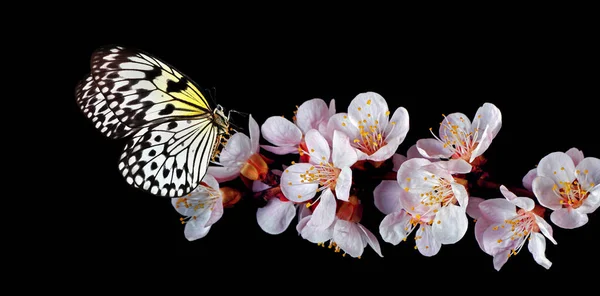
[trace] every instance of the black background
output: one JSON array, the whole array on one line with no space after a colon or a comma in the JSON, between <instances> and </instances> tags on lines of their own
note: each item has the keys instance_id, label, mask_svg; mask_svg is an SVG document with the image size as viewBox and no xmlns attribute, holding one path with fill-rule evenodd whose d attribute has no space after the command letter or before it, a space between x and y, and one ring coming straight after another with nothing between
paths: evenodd
<instances>
[{"instance_id":1,"label":"black background","mask_svg":"<svg viewBox=\"0 0 600 296\"><path fill-rule=\"evenodd\" d=\"M380 240L384 258L380 258L368 247L360 260L342 256L304 240L295 232L296 219L284 234L275 236L264 233L256 223L254 204L243 201L227 211L205 238L191 243L185 239L179 217L168 200L144 193L127 185L117 170L118 157L126 141L105 139L81 113L75 103L74 90L76 83L88 73L90 56L95 48L108 44L117 44L142 49L171 64L203 87L216 87L218 102L227 108L249 113L261 124L271 115L291 117L296 105L313 98L335 99L338 112L343 112L359 92L376 91L386 99L391 110L403 105L410 114L410 131L397 152L404 153L418 139L430 136L428 128L436 126L444 114L462 112L471 117L484 102L494 103L503 113L503 127L485 155L490 159L487 168L497 181L519 187L522 177L547 153L578 147L588 156L599 157L596 143L598 102L597 81L592 79L592 49L586 35L560 26L510 26L505 22L482 27L475 23L465 23L455 27L437 26L423 33L393 19L385 23L371 22L369 28L361 27L359 17L351 28L333 23L300 29L284 28L279 32L276 20L230 27L224 26L225 21L216 19L173 30L139 30L139 23L112 15L113 26L94 27L93 34L82 34L76 26L61 28L61 64L59 107L67 114L59 118L64 129L61 156L54 159L70 175L50 176L70 191L59 202L69 213L57 215L64 224L55 234L70 241L64 257L81 269L94 270L105 268L144 270L159 274L166 271L157 262L170 263L179 271L208 264L217 270L225 269L239 276L253 274L301 276L306 270L421 272L453 271L460 267L478 273L494 273L492 258L479 249L473 235L473 222L464 238L456 244L442 247L438 255L428 258L415 251L411 239L395 247ZM554 263L549 271L536 264L527 249L508 261L501 272L559 272L576 270L599 262L595 245L591 242L598 230L600 217L595 213L588 224L578 229L568 230L553 227L556 246L547 241L546 256ZM378 237L378 223L385 216L376 211L370 198L365 198L365 225ZM247 127L245 119L236 116L236 124Z\"/></svg>"}]
</instances>

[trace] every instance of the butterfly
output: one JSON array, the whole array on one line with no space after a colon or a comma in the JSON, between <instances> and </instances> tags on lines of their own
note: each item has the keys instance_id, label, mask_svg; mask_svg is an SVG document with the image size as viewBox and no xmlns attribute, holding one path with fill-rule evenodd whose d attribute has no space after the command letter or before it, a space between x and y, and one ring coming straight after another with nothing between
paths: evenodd
<instances>
[{"instance_id":1,"label":"butterfly","mask_svg":"<svg viewBox=\"0 0 600 296\"><path fill-rule=\"evenodd\" d=\"M131 137L120 156L118 167L128 184L158 196L171 197L179 197L188 194L200 184L212 159L216 156L220 144L229 133L229 116L225 115L223 107L219 105L212 109L205 95L195 83L181 72L157 58L139 50L117 46L99 48L94 51L91 58L91 73L77 84L75 92L76 102L82 111L102 134L113 139Z\"/></svg>"}]
</instances>

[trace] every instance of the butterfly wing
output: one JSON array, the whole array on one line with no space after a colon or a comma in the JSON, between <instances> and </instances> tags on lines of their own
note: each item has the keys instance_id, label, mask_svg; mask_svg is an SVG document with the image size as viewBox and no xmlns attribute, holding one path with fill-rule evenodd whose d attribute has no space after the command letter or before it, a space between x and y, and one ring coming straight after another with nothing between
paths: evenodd
<instances>
[{"instance_id":1,"label":"butterfly wing","mask_svg":"<svg viewBox=\"0 0 600 296\"><path fill-rule=\"evenodd\" d=\"M136 187L156 195L168 197L177 197L187 194L197 187L205 174L213 154L215 145L220 138L219 129L213 122L212 116L207 115L205 117L193 120L178 120L161 123L140 129L132 138L125 148L119 164L119 168L128 183Z\"/></svg>"},{"instance_id":2,"label":"butterfly wing","mask_svg":"<svg viewBox=\"0 0 600 296\"><path fill-rule=\"evenodd\" d=\"M195 84L188 78L171 66L150 55L140 51L116 46L101 48L93 52L91 62L92 76L100 91L105 96L109 107L123 124L133 129L143 127L156 122L201 116L212 111L205 97Z\"/></svg>"},{"instance_id":3,"label":"butterfly wing","mask_svg":"<svg viewBox=\"0 0 600 296\"><path fill-rule=\"evenodd\" d=\"M116 139L124 137L130 134L133 130L121 122L110 108L108 108L108 103L105 96L100 91L93 80L91 76L87 76L85 79L79 82L76 88L76 100L77 104L85 115L87 117L92 120L95 126L101 133L110 138Z\"/></svg>"}]
</instances>

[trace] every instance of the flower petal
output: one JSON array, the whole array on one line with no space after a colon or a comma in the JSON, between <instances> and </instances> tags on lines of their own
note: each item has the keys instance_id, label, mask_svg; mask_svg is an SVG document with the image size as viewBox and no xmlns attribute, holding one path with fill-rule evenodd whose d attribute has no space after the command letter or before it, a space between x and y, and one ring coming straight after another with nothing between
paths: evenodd
<instances>
[{"instance_id":1,"label":"flower petal","mask_svg":"<svg viewBox=\"0 0 600 296\"><path fill-rule=\"evenodd\" d=\"M502 124L502 115L500 111L494 104L490 103L484 103L477 111L473 120L472 125L473 128L481 128L489 126L489 130L492 140L496 136L501 128Z\"/></svg>"},{"instance_id":2,"label":"flower petal","mask_svg":"<svg viewBox=\"0 0 600 296\"><path fill-rule=\"evenodd\" d=\"M317 98L306 101L299 106L296 115L296 123L302 132L306 134L310 129L318 129L319 122L327 121L329 117L329 112L327 104L322 99Z\"/></svg>"},{"instance_id":3,"label":"flower petal","mask_svg":"<svg viewBox=\"0 0 600 296\"><path fill-rule=\"evenodd\" d=\"M435 217L432 227L432 231L433 235L437 241L443 244L453 244L459 241L466 233L468 226L468 222L464 208L454 205L449 205L441 208Z\"/></svg>"},{"instance_id":4,"label":"flower petal","mask_svg":"<svg viewBox=\"0 0 600 296\"><path fill-rule=\"evenodd\" d=\"M401 211L391 213L385 216L382 220L379 227L379 232L383 240L388 243L395 245L398 245L402 240L406 238L408 234L407 229L409 229L411 217L405 211L401 210Z\"/></svg>"},{"instance_id":5,"label":"flower petal","mask_svg":"<svg viewBox=\"0 0 600 296\"><path fill-rule=\"evenodd\" d=\"M479 220L478 218L474 228L474 232L476 240L480 248L485 252L487 251L484 247L483 240L484 233L491 224L491 222L485 218L481 217Z\"/></svg>"},{"instance_id":6,"label":"flower petal","mask_svg":"<svg viewBox=\"0 0 600 296\"><path fill-rule=\"evenodd\" d=\"M479 133L477 133L481 135L476 147L475 148L471 153L471 158L470 156L469 162L473 162L475 158L482 155L489 147L492 143L493 137L490 131L489 132L489 127L486 126L484 130L483 131Z\"/></svg>"},{"instance_id":7,"label":"flower petal","mask_svg":"<svg viewBox=\"0 0 600 296\"><path fill-rule=\"evenodd\" d=\"M430 163L432 162L428 160L423 158L413 158L408 160L403 163L402 164L398 170L397 175L397 179L399 183L403 182L406 178L410 177L416 170L426 165L432 164Z\"/></svg>"},{"instance_id":8,"label":"flower petal","mask_svg":"<svg viewBox=\"0 0 600 296\"><path fill-rule=\"evenodd\" d=\"M300 217L300 215L298 215L299 219L296 229L299 235L301 234L303 230L306 226L308 222L311 218L311 215ZM303 207L301 208L305 208L307 207Z\"/></svg>"},{"instance_id":9,"label":"flower petal","mask_svg":"<svg viewBox=\"0 0 600 296\"><path fill-rule=\"evenodd\" d=\"M552 262L547 259L545 255L546 244L545 239L543 235L539 233L531 233L530 240L528 244L528 248L537 263L547 269L551 268Z\"/></svg>"},{"instance_id":10,"label":"flower petal","mask_svg":"<svg viewBox=\"0 0 600 296\"><path fill-rule=\"evenodd\" d=\"M219 159L220 164L226 167L239 167L238 163L244 162L253 154L250 139L249 137L242 133L234 133L228 141L225 147L221 152Z\"/></svg>"},{"instance_id":11,"label":"flower petal","mask_svg":"<svg viewBox=\"0 0 600 296\"><path fill-rule=\"evenodd\" d=\"M348 136L342 132L338 131L334 131L333 137L332 152L332 161L335 167L339 168L352 166L357 160L357 155L354 148L350 144Z\"/></svg>"},{"instance_id":12,"label":"flower petal","mask_svg":"<svg viewBox=\"0 0 600 296\"><path fill-rule=\"evenodd\" d=\"M592 157L587 157L580 161L576 168L576 173L579 172L576 176L579 182L584 189L589 191L596 185L600 184L600 159Z\"/></svg>"},{"instance_id":13,"label":"flower petal","mask_svg":"<svg viewBox=\"0 0 600 296\"><path fill-rule=\"evenodd\" d=\"M522 197L518 197L505 186L501 184L500 189L500 190L504 197L513 204L518 207L527 211L530 211L534 209L535 203L531 198Z\"/></svg>"},{"instance_id":14,"label":"flower petal","mask_svg":"<svg viewBox=\"0 0 600 296\"><path fill-rule=\"evenodd\" d=\"M208 233L211 227L212 226L205 227L197 223L186 223L184 230L184 236L185 236L187 240L192 241L205 237Z\"/></svg>"},{"instance_id":15,"label":"flower petal","mask_svg":"<svg viewBox=\"0 0 600 296\"><path fill-rule=\"evenodd\" d=\"M517 237L513 240L509 238L514 236L512 231L510 227L501 227L504 225L503 221L494 223L488 220L490 222L490 226L484 231L482 241L483 248L486 253L493 256L507 250L515 249L519 245L523 242L524 237Z\"/></svg>"},{"instance_id":16,"label":"flower petal","mask_svg":"<svg viewBox=\"0 0 600 296\"><path fill-rule=\"evenodd\" d=\"M466 174L472 171L472 165L463 159L449 159L451 160L435 162L435 164L445 169L451 174Z\"/></svg>"},{"instance_id":17,"label":"flower petal","mask_svg":"<svg viewBox=\"0 0 600 296\"><path fill-rule=\"evenodd\" d=\"M452 113L445 117L439 128L439 135L440 139L451 139L455 138L454 132L459 131L463 131L467 133L471 132L471 121L466 115L462 113L456 112L457 113Z\"/></svg>"},{"instance_id":18,"label":"flower petal","mask_svg":"<svg viewBox=\"0 0 600 296\"><path fill-rule=\"evenodd\" d=\"M390 120L390 124L387 125L385 132L386 138L399 138L399 144L403 142L409 130L409 115L407 110L403 107L398 107L395 111Z\"/></svg>"},{"instance_id":19,"label":"flower petal","mask_svg":"<svg viewBox=\"0 0 600 296\"><path fill-rule=\"evenodd\" d=\"M397 172L403 162L407 160L407 157L403 155L397 153L392 156L393 167L392 171Z\"/></svg>"},{"instance_id":20,"label":"flower petal","mask_svg":"<svg viewBox=\"0 0 600 296\"><path fill-rule=\"evenodd\" d=\"M479 208L479 204L485 200L482 198L470 196L469 199L466 210L467 214L474 219L478 219L479 220L482 216L481 210Z\"/></svg>"},{"instance_id":21,"label":"flower petal","mask_svg":"<svg viewBox=\"0 0 600 296\"><path fill-rule=\"evenodd\" d=\"M322 192L320 197L320 201L313 213L312 218L308 223L313 226L317 229L323 230L331 226L335 220L336 212L336 201L331 190L327 189Z\"/></svg>"},{"instance_id":22,"label":"flower petal","mask_svg":"<svg viewBox=\"0 0 600 296\"><path fill-rule=\"evenodd\" d=\"M376 152L368 156L367 159L374 161L384 161L392 157L396 152L400 144L400 138L397 137L393 138L387 139L388 143L380 147L379 148Z\"/></svg>"},{"instance_id":23,"label":"flower petal","mask_svg":"<svg viewBox=\"0 0 600 296\"><path fill-rule=\"evenodd\" d=\"M258 192L263 191L270 188L272 187L268 185L259 180L254 180L252 184L252 192Z\"/></svg>"},{"instance_id":24,"label":"flower petal","mask_svg":"<svg viewBox=\"0 0 600 296\"><path fill-rule=\"evenodd\" d=\"M561 197L554 191L555 182L551 179L543 176L539 176L534 179L532 184L532 188L535 196L540 204L545 207L553 210L557 210L562 208L562 204L560 204Z\"/></svg>"},{"instance_id":25,"label":"flower petal","mask_svg":"<svg viewBox=\"0 0 600 296\"><path fill-rule=\"evenodd\" d=\"M207 227L212 225L218 221L219 220L220 220L224 213L224 210L222 200L220 200L215 203L210 212L210 217L206 223L205 224Z\"/></svg>"},{"instance_id":26,"label":"flower petal","mask_svg":"<svg viewBox=\"0 0 600 296\"><path fill-rule=\"evenodd\" d=\"M407 151L406 155L407 159L418 158L423 158L426 156L421 155L421 154L418 149L416 144L413 144Z\"/></svg>"},{"instance_id":27,"label":"flower petal","mask_svg":"<svg viewBox=\"0 0 600 296\"><path fill-rule=\"evenodd\" d=\"M580 227L584 225L588 222L588 218L587 214L584 214L579 211L568 208L562 208L551 212L550 219L555 225L560 227L564 229L572 229Z\"/></svg>"},{"instance_id":28,"label":"flower petal","mask_svg":"<svg viewBox=\"0 0 600 296\"><path fill-rule=\"evenodd\" d=\"M454 152L447 147L445 147L445 144L433 138L427 138L425 139L421 139L417 141L416 145L417 149L422 156L428 158L449 158Z\"/></svg>"},{"instance_id":29,"label":"flower petal","mask_svg":"<svg viewBox=\"0 0 600 296\"><path fill-rule=\"evenodd\" d=\"M355 258L362 255L366 244L362 237L362 232L356 223L351 222L343 220L337 220L334 227L333 234L333 239L340 248L349 255Z\"/></svg>"},{"instance_id":30,"label":"flower petal","mask_svg":"<svg viewBox=\"0 0 600 296\"><path fill-rule=\"evenodd\" d=\"M277 146L297 146L301 142L302 138L302 133L300 129L294 124L289 120L279 116L272 116L265 121L261 127L262 136L269 142Z\"/></svg>"},{"instance_id":31,"label":"flower petal","mask_svg":"<svg viewBox=\"0 0 600 296\"><path fill-rule=\"evenodd\" d=\"M264 207L258 209L256 215L257 221L262 230L273 235L279 234L285 231L296 214L294 204L291 202L284 202L277 198L271 198Z\"/></svg>"},{"instance_id":32,"label":"flower petal","mask_svg":"<svg viewBox=\"0 0 600 296\"><path fill-rule=\"evenodd\" d=\"M533 181L537 176L537 168L533 168L523 177L522 181L523 185L527 190L532 191L533 191L532 186Z\"/></svg>"},{"instance_id":33,"label":"flower petal","mask_svg":"<svg viewBox=\"0 0 600 296\"><path fill-rule=\"evenodd\" d=\"M350 140L356 139L360 137L358 126L351 122L348 116L348 114L344 113L339 113L332 116L329 120L327 125L327 129L329 137L333 138L333 134L335 130L340 131L344 133L348 136Z\"/></svg>"},{"instance_id":34,"label":"flower petal","mask_svg":"<svg viewBox=\"0 0 600 296\"><path fill-rule=\"evenodd\" d=\"M225 167L209 166L208 169L207 173L211 175L219 182L224 182L229 181L234 179L240 175L240 168L238 167Z\"/></svg>"},{"instance_id":35,"label":"flower petal","mask_svg":"<svg viewBox=\"0 0 600 296\"><path fill-rule=\"evenodd\" d=\"M547 155L541 159L538 165L537 170L537 175L540 176L549 178L553 180L556 184L560 184L560 182L565 182L572 183L575 178L575 167L572 159L566 153L560 152L554 152Z\"/></svg>"},{"instance_id":36,"label":"flower petal","mask_svg":"<svg viewBox=\"0 0 600 296\"><path fill-rule=\"evenodd\" d=\"M454 196L457 200L461 208L463 208L463 211L465 211L468 204L469 199L467 190L466 189L462 184L456 183L450 183Z\"/></svg>"},{"instance_id":37,"label":"flower petal","mask_svg":"<svg viewBox=\"0 0 600 296\"><path fill-rule=\"evenodd\" d=\"M516 216L517 213L515 205L505 199L499 198L492 198L484 201L480 203L479 207L484 217L489 220L493 223L502 223L506 220L509 220Z\"/></svg>"},{"instance_id":38,"label":"flower petal","mask_svg":"<svg viewBox=\"0 0 600 296\"><path fill-rule=\"evenodd\" d=\"M336 183L335 190L336 196L339 200L348 201L349 199L349 195L352 183L352 170L348 167L343 167L338 176Z\"/></svg>"},{"instance_id":39,"label":"flower petal","mask_svg":"<svg viewBox=\"0 0 600 296\"><path fill-rule=\"evenodd\" d=\"M555 239L553 237L553 230L550 224L546 222L543 218L537 215L534 215L535 221L539 228L542 234L547 238L554 244L556 245L557 243Z\"/></svg>"},{"instance_id":40,"label":"flower petal","mask_svg":"<svg viewBox=\"0 0 600 296\"><path fill-rule=\"evenodd\" d=\"M300 219L301 220L305 217L313 215L312 214L312 212L309 207L306 207L305 204L298 204L297 209L298 207L298 215L297 213L298 219L298 223L300 223Z\"/></svg>"},{"instance_id":41,"label":"flower petal","mask_svg":"<svg viewBox=\"0 0 600 296\"><path fill-rule=\"evenodd\" d=\"M387 111L389 111L387 103L383 97L377 93L373 92L365 92L357 95L350 103L348 109L348 116L352 124L357 127L360 125L359 122L363 122L363 120L367 120L366 126L372 125L379 126L381 130L385 130L388 119ZM353 138L349 135L351 139Z\"/></svg>"},{"instance_id":42,"label":"flower petal","mask_svg":"<svg viewBox=\"0 0 600 296\"><path fill-rule=\"evenodd\" d=\"M291 202L304 202L313 198L319 185L318 183L313 183L303 182L304 178L300 177L313 165L309 163L298 163L287 168L281 176L280 184L282 192Z\"/></svg>"},{"instance_id":43,"label":"flower petal","mask_svg":"<svg viewBox=\"0 0 600 296\"><path fill-rule=\"evenodd\" d=\"M336 112L336 108L335 101L334 99L331 99L329 104L329 108L328 113L329 117L333 116Z\"/></svg>"},{"instance_id":44,"label":"flower petal","mask_svg":"<svg viewBox=\"0 0 600 296\"><path fill-rule=\"evenodd\" d=\"M504 250L494 255L493 260L493 264L496 271L500 271L501 267L507 262L510 256L509 255L511 254L511 250Z\"/></svg>"},{"instance_id":45,"label":"flower petal","mask_svg":"<svg viewBox=\"0 0 600 296\"><path fill-rule=\"evenodd\" d=\"M259 152L259 148L260 131L259 126L255 120L253 118L251 114L249 116L249 132L251 144L251 146L253 154Z\"/></svg>"},{"instance_id":46,"label":"flower petal","mask_svg":"<svg viewBox=\"0 0 600 296\"><path fill-rule=\"evenodd\" d=\"M202 182L206 183L208 186L218 191L220 187L219 188L219 184L215 177L208 173L203 177Z\"/></svg>"},{"instance_id":47,"label":"flower petal","mask_svg":"<svg viewBox=\"0 0 600 296\"><path fill-rule=\"evenodd\" d=\"M582 151L574 147L565 152L573 161L575 166L576 166L584 159L584 155Z\"/></svg>"},{"instance_id":48,"label":"flower petal","mask_svg":"<svg viewBox=\"0 0 600 296\"><path fill-rule=\"evenodd\" d=\"M377 209L386 215L395 212L400 211L401 208L400 203L400 194L401 190L402 190L397 181L387 180L382 180L380 184L374 189L373 193L374 203Z\"/></svg>"},{"instance_id":49,"label":"flower petal","mask_svg":"<svg viewBox=\"0 0 600 296\"><path fill-rule=\"evenodd\" d=\"M358 226L363 233L364 234L363 238L366 238L366 240L369 246L381 257L383 257L380 246L377 239L372 232L369 231L369 230L359 223L357 223Z\"/></svg>"},{"instance_id":50,"label":"flower petal","mask_svg":"<svg viewBox=\"0 0 600 296\"><path fill-rule=\"evenodd\" d=\"M593 188L588 191L589 194L582 204L578 209L581 213L590 214L588 213L593 213L599 206L600 208L600 183Z\"/></svg>"},{"instance_id":51,"label":"flower petal","mask_svg":"<svg viewBox=\"0 0 600 296\"><path fill-rule=\"evenodd\" d=\"M315 129L310 129L305 135L305 140L308 151L310 155L310 161L314 164L318 164L321 162L325 163L329 162L331 152L330 147L326 139Z\"/></svg>"},{"instance_id":52,"label":"flower petal","mask_svg":"<svg viewBox=\"0 0 600 296\"><path fill-rule=\"evenodd\" d=\"M325 229L321 229L307 223L304 228L301 229L301 236L305 239L311 242L316 243L322 243L332 239L333 235L334 224ZM313 217L309 216L311 218Z\"/></svg>"},{"instance_id":53,"label":"flower petal","mask_svg":"<svg viewBox=\"0 0 600 296\"><path fill-rule=\"evenodd\" d=\"M266 145L261 145L259 146L268 151L278 155L294 154L298 154L298 146L279 146L281 147Z\"/></svg>"},{"instance_id":54,"label":"flower petal","mask_svg":"<svg viewBox=\"0 0 600 296\"><path fill-rule=\"evenodd\" d=\"M426 224L422 224L418 230L417 230L415 235L417 235L421 238L416 239L416 245L420 253L425 256L430 257L436 255L440 251L442 244L438 241L435 238L432 231L432 226Z\"/></svg>"}]
</instances>

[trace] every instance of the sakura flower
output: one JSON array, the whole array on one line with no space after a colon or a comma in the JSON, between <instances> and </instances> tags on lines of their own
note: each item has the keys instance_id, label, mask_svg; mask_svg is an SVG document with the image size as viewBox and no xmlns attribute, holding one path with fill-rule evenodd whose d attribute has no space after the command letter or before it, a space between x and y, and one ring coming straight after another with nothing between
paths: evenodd
<instances>
[{"instance_id":1,"label":"sakura flower","mask_svg":"<svg viewBox=\"0 0 600 296\"><path fill-rule=\"evenodd\" d=\"M466 214L466 209L468 202L468 194L464 186L454 181L452 174L470 172L471 166L462 159L434 162L421 158L414 158L403 162L397 173L397 181L383 181L374 190L375 205L382 213L386 214L380 225L380 233L384 241L396 245L407 238L414 230L419 229L415 234L416 246L420 253L426 256L432 256L437 254L443 244L453 244L460 240L466 232L468 225Z\"/></svg>"},{"instance_id":2,"label":"sakura flower","mask_svg":"<svg viewBox=\"0 0 600 296\"><path fill-rule=\"evenodd\" d=\"M439 137L417 140L417 147L420 153L427 158L461 158L471 163L488 149L492 141L500 130L502 123L502 118L500 110L494 105L490 103L485 103L476 113L472 123L464 113L453 113L446 116L440 124L439 133Z\"/></svg>"},{"instance_id":3,"label":"sakura flower","mask_svg":"<svg viewBox=\"0 0 600 296\"><path fill-rule=\"evenodd\" d=\"M296 215L296 208L298 207L302 209L306 208L303 203L295 204L284 197L279 188L279 192L273 196L270 195L266 205L258 209L256 215L258 223L262 230L267 233L275 235L282 233L286 230L293 219ZM252 192L258 192L273 188L259 180L253 181ZM278 170L272 170L274 175L281 176L282 172Z\"/></svg>"},{"instance_id":4,"label":"sakura flower","mask_svg":"<svg viewBox=\"0 0 600 296\"><path fill-rule=\"evenodd\" d=\"M546 244L545 237L549 239L552 243L557 244L552 235L552 227L542 218L543 212L539 213L532 199L525 197L518 197L504 186L499 188L506 199L498 198L481 201L479 205L479 212L471 211L472 216L478 216L475 228L475 235L482 250L493 257L494 268L499 271L510 257L519 253L526 241L529 241L528 248L534 259L537 263L547 269L553 264L546 258L545 253Z\"/></svg>"},{"instance_id":5,"label":"sakura flower","mask_svg":"<svg viewBox=\"0 0 600 296\"><path fill-rule=\"evenodd\" d=\"M343 133L336 131L333 136L332 150L330 150L329 145L325 138L316 130L312 129L307 132L305 137L306 141L307 151L301 151L310 156L308 163L301 163L293 164L285 170L281 177L281 189L283 193L290 201L297 202L304 202L310 200L320 191L334 191L338 199L347 201L349 197L349 193L352 179L352 173L350 166L356 162L357 158L356 154L350 145L348 137Z\"/></svg>"},{"instance_id":6,"label":"sakura flower","mask_svg":"<svg viewBox=\"0 0 600 296\"><path fill-rule=\"evenodd\" d=\"M583 226L588 222L588 215L596 210L600 205L600 159L592 157L586 157L582 159L582 154L577 153L575 157L563 152L553 152L541 159L537 167L537 175L532 183L532 189L540 204L545 207L553 210L550 216L551 221L560 228L571 229Z\"/></svg>"},{"instance_id":7,"label":"sakura flower","mask_svg":"<svg viewBox=\"0 0 600 296\"><path fill-rule=\"evenodd\" d=\"M533 191L532 185L533 181L537 176L537 168L533 168L523 177L522 181L523 185L527 190L532 191ZM565 152L573 161L574 165L576 166L584 159L584 155L582 151L574 147L572 148L571 148Z\"/></svg>"},{"instance_id":8,"label":"sakura flower","mask_svg":"<svg viewBox=\"0 0 600 296\"><path fill-rule=\"evenodd\" d=\"M340 202L339 207L331 191L324 191L321 195L320 200L313 213L302 218L298 224L297 229L303 238L323 246L329 241L328 248L334 248L334 252L343 252L355 258L359 258L363 253L366 246L369 245L378 255L382 257L380 246L376 237L365 227L359 223L362 217L362 206L356 196L351 196L348 202Z\"/></svg>"},{"instance_id":9,"label":"sakura flower","mask_svg":"<svg viewBox=\"0 0 600 296\"><path fill-rule=\"evenodd\" d=\"M379 94L372 92L366 92L358 95L353 99L348 108L348 113L339 113L332 116L328 124L328 132L331 133L335 130L343 131L351 140L352 147L355 149L358 156L358 160L370 160L378 162L387 160L395 153L398 147L404 140L409 129L409 118L407 110L402 107L397 108L390 120L390 112L387 104L384 98Z\"/></svg>"},{"instance_id":10,"label":"sakura flower","mask_svg":"<svg viewBox=\"0 0 600 296\"><path fill-rule=\"evenodd\" d=\"M223 195L219 188L219 184L213 176L207 174L200 185L185 197L177 198L172 199L172 204L176 211L183 216L180 220L185 224L184 234L187 239L191 241L202 238L207 235L212 225L222 217L223 213Z\"/></svg>"},{"instance_id":11,"label":"sakura flower","mask_svg":"<svg viewBox=\"0 0 600 296\"><path fill-rule=\"evenodd\" d=\"M335 101L331 99L329 108L323 99L312 99L301 104L296 112L293 123L285 118L277 116L273 116L267 119L261 127L263 138L276 146L266 145L261 145L262 148L273 153L281 155L292 153L298 153L298 150L303 141L303 137L310 129L315 129L325 135L327 126L329 119L335 112Z\"/></svg>"},{"instance_id":12,"label":"sakura flower","mask_svg":"<svg viewBox=\"0 0 600 296\"><path fill-rule=\"evenodd\" d=\"M268 167L262 156L259 153L259 139L260 137L259 126L250 114L249 119L249 131L250 137L242 133L236 133L231 136L219 156L219 164L222 166L209 166L208 173L214 176L217 181L222 182L232 180L241 175L251 180L255 180L264 179L268 171Z\"/></svg>"}]
</instances>

